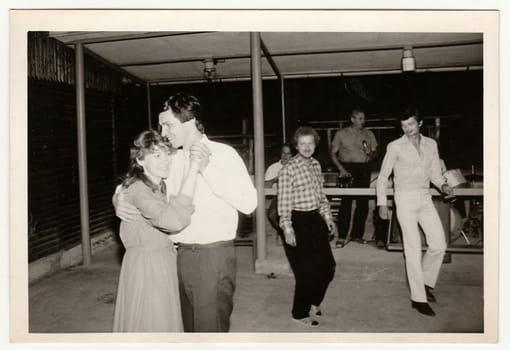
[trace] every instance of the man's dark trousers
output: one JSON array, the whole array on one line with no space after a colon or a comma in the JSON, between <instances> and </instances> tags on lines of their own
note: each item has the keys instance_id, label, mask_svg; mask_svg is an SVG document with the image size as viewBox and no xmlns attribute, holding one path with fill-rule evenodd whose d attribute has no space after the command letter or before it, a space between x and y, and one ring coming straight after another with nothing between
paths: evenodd
<instances>
[{"instance_id":1,"label":"man's dark trousers","mask_svg":"<svg viewBox=\"0 0 510 350\"><path fill-rule=\"evenodd\" d=\"M351 239L363 239L365 224L368 214L368 197L360 197L344 196L341 200L338 217L338 223L339 239L345 239L349 230L353 200L356 200L356 207L353 216L351 234ZM353 176L353 182L352 187L357 188L368 188L370 184L371 167L370 163L342 163L343 167Z\"/></svg>"},{"instance_id":2,"label":"man's dark trousers","mask_svg":"<svg viewBox=\"0 0 510 350\"><path fill-rule=\"evenodd\" d=\"M330 282L333 279L335 271L335 261L331 251L328 238L329 232L325 223L322 217L317 210L307 212L292 211L292 222L296 238L296 247L292 247L284 243L284 248L296 280L292 312L293 318L299 319L308 317L311 305L319 306L323 300Z\"/></svg>"}]
</instances>

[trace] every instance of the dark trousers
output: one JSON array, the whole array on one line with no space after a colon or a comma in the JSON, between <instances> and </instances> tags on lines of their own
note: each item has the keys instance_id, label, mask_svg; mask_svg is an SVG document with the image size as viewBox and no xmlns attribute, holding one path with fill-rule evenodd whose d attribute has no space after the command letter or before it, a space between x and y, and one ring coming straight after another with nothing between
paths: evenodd
<instances>
[{"instance_id":1,"label":"dark trousers","mask_svg":"<svg viewBox=\"0 0 510 350\"><path fill-rule=\"evenodd\" d=\"M292 221L296 239L296 247L289 246L284 241L284 248L295 277L295 287L292 311L292 316L297 319L308 317L311 305L319 306L323 300L330 282L333 279L335 271L335 261L330 248L328 237L328 229L321 215L316 211L304 212L292 211Z\"/></svg>"},{"instance_id":2,"label":"dark trousers","mask_svg":"<svg viewBox=\"0 0 510 350\"><path fill-rule=\"evenodd\" d=\"M376 207L373 212L374 234L376 242L377 241L381 241L386 243L388 235L389 225L389 219L387 220L380 218L377 207Z\"/></svg>"},{"instance_id":3,"label":"dark trousers","mask_svg":"<svg viewBox=\"0 0 510 350\"><path fill-rule=\"evenodd\" d=\"M228 332L230 327L230 318L233 308L233 296L235 288L236 268L237 270L235 248L232 241L222 241L203 245L180 245L178 249L178 274L181 303L181 310L185 332Z\"/></svg>"},{"instance_id":4,"label":"dark trousers","mask_svg":"<svg viewBox=\"0 0 510 350\"><path fill-rule=\"evenodd\" d=\"M363 238L365 225L368 214L368 197L360 197L344 196L341 200L338 217L338 224L339 238L344 239L346 238L348 233L351 219L351 213L353 200L356 200L356 208L353 216L351 232L351 239ZM368 188L370 184L371 166L369 163L342 163L345 169L350 172L353 178L353 182L352 187L359 188Z\"/></svg>"},{"instance_id":5,"label":"dark trousers","mask_svg":"<svg viewBox=\"0 0 510 350\"><path fill-rule=\"evenodd\" d=\"M279 217L277 212L277 208L278 204L277 203L277 196L274 196L271 200L270 204L267 210L267 216L270 223L275 230L279 233L280 233L281 229L279 226Z\"/></svg>"}]
</instances>

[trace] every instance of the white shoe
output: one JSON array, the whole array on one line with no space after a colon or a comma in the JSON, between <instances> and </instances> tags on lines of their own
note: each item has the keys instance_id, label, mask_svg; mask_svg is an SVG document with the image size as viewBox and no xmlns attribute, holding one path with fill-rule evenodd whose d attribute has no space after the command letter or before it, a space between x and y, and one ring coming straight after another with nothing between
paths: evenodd
<instances>
[{"instance_id":1,"label":"white shoe","mask_svg":"<svg viewBox=\"0 0 510 350\"><path fill-rule=\"evenodd\" d=\"M311 305L310 314L313 317L321 317L322 315L322 314L321 310L319 306Z\"/></svg>"},{"instance_id":2,"label":"white shoe","mask_svg":"<svg viewBox=\"0 0 510 350\"><path fill-rule=\"evenodd\" d=\"M319 322L318 321L313 319L310 317L306 317L300 319L292 318L292 320L302 325L309 327L317 327L319 326Z\"/></svg>"}]
</instances>

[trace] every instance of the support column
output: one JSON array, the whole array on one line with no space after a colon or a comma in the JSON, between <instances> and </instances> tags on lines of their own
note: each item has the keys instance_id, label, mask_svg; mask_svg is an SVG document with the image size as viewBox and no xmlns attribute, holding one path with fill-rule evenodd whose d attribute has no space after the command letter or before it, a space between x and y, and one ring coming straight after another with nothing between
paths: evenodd
<instances>
[{"instance_id":1,"label":"support column","mask_svg":"<svg viewBox=\"0 0 510 350\"><path fill-rule=\"evenodd\" d=\"M281 84L281 104L282 124L282 143L283 143L287 142L286 135L286 126L285 107L285 83L283 75L280 80Z\"/></svg>"},{"instance_id":2,"label":"support column","mask_svg":"<svg viewBox=\"0 0 510 350\"><path fill-rule=\"evenodd\" d=\"M151 101L150 88L150 84L148 81L146 84L147 103L148 121L148 128L151 129L152 129L152 124L151 105Z\"/></svg>"},{"instance_id":3,"label":"support column","mask_svg":"<svg viewBox=\"0 0 510 350\"><path fill-rule=\"evenodd\" d=\"M91 247L89 221L88 181L87 170L86 122L85 115L85 100L84 59L83 44L79 43L75 45L75 73L76 95L77 127L78 153L79 181L80 207L81 237L83 261L83 265L91 265Z\"/></svg>"},{"instance_id":4,"label":"support column","mask_svg":"<svg viewBox=\"0 0 510 350\"><path fill-rule=\"evenodd\" d=\"M265 206L264 183L264 173L265 169L264 154L264 139L263 108L262 81L261 72L261 50L260 33L253 31L250 35L251 58L252 90L253 106L254 128L254 143L255 165L255 184L257 192L258 205L256 211L257 258L257 260L265 260L266 258Z\"/></svg>"}]
</instances>

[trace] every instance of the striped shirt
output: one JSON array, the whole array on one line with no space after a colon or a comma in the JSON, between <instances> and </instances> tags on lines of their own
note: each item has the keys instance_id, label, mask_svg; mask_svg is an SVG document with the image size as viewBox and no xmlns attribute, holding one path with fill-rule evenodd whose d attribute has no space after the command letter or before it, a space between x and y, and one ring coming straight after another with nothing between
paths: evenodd
<instances>
[{"instance_id":1,"label":"striped shirt","mask_svg":"<svg viewBox=\"0 0 510 350\"><path fill-rule=\"evenodd\" d=\"M316 159L312 158L308 160L297 154L280 170L278 181L278 213L280 217L280 226L284 231L292 228L291 214L293 210L298 211L307 211L318 210L325 220L332 220L332 217L329 203L323 191L323 185L324 181L322 176L320 163Z\"/></svg>"}]
</instances>

